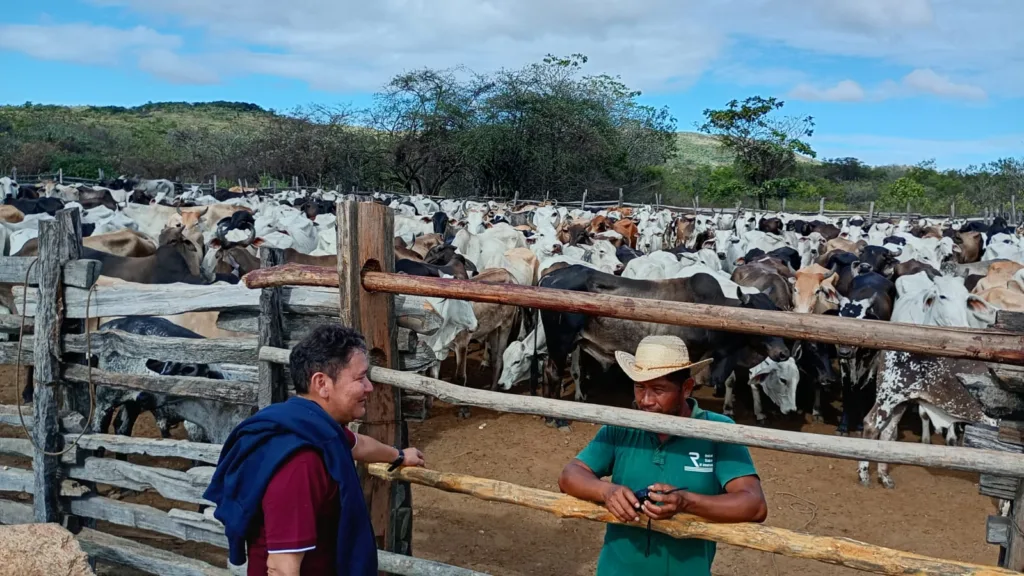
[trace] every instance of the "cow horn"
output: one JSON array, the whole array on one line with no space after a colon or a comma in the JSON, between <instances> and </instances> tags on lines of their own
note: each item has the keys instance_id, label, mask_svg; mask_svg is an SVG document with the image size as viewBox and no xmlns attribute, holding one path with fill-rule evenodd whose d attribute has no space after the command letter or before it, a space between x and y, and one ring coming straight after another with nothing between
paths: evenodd
<instances>
[{"instance_id":1,"label":"cow horn","mask_svg":"<svg viewBox=\"0 0 1024 576\"><path fill-rule=\"evenodd\" d=\"M209 210L209 206L207 206L197 214L201 217L204 216L208 211Z\"/></svg>"},{"instance_id":2,"label":"cow horn","mask_svg":"<svg viewBox=\"0 0 1024 576\"><path fill-rule=\"evenodd\" d=\"M179 216L183 215L180 205L178 206L176 206L176 211Z\"/></svg>"}]
</instances>

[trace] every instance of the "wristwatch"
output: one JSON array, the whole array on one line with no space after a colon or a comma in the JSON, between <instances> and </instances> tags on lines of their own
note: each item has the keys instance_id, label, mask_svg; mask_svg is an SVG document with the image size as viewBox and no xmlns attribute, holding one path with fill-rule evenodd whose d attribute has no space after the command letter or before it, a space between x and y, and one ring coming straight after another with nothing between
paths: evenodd
<instances>
[{"instance_id":1,"label":"wristwatch","mask_svg":"<svg viewBox=\"0 0 1024 576\"><path fill-rule=\"evenodd\" d=\"M405 457L403 449L397 448L399 454L397 458L389 464L388 472L392 472L400 466L401 466L404 461Z\"/></svg>"}]
</instances>

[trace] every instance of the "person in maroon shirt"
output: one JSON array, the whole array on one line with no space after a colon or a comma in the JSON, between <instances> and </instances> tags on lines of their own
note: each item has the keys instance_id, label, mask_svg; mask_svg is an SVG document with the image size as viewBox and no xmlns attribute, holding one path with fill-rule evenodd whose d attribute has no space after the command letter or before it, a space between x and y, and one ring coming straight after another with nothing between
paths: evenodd
<instances>
[{"instance_id":1,"label":"person in maroon shirt","mask_svg":"<svg viewBox=\"0 0 1024 576\"><path fill-rule=\"evenodd\" d=\"M303 447L287 458L274 474L263 495L261 510L252 518L247 545L247 576L291 576L334 575L340 506L338 484L332 480L318 450ZM354 460L368 463L377 462L405 466L425 466L424 455L414 447L399 450L367 436L353 433L345 425L364 416L368 397L373 388L367 376L369 367L364 340L358 332L336 325L321 326L293 348L290 357L290 371L297 395L315 402L342 425Z\"/></svg>"}]
</instances>

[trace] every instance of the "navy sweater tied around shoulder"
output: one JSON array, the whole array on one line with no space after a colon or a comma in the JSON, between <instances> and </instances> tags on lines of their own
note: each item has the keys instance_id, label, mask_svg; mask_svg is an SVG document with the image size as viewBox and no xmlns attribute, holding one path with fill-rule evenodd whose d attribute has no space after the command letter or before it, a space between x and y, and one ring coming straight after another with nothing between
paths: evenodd
<instances>
[{"instance_id":1,"label":"navy sweater tied around shoulder","mask_svg":"<svg viewBox=\"0 0 1024 576\"><path fill-rule=\"evenodd\" d=\"M251 521L260 508L263 495L275 471L292 454L301 448L310 447L320 452L329 476L339 484L341 511L338 533L336 566L338 575L373 576L377 575L377 553L373 530L351 452L340 425L313 401L294 396L287 401L270 405L239 424L231 433L223 447L217 467L203 498L216 503L215 517L224 524L229 544L229 560L234 565L242 565L247 559L246 543Z\"/></svg>"}]
</instances>

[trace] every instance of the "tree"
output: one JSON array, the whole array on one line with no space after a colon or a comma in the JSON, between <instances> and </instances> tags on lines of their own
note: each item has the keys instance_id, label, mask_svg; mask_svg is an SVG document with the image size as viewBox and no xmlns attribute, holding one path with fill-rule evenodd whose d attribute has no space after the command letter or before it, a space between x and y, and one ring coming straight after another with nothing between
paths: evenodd
<instances>
[{"instance_id":1,"label":"tree","mask_svg":"<svg viewBox=\"0 0 1024 576\"><path fill-rule=\"evenodd\" d=\"M772 114L784 107L784 102L773 97L767 98L752 96L741 102L733 100L728 103L727 108L719 110L706 109L702 112L706 121L697 128L702 132L717 136L723 146L735 154L735 163L748 182L754 187L761 207L765 208L770 190L767 183L792 174L795 170L797 162L796 153L814 157L816 152L802 139L813 135L814 122L812 117L773 117Z\"/></svg>"},{"instance_id":2,"label":"tree","mask_svg":"<svg viewBox=\"0 0 1024 576\"><path fill-rule=\"evenodd\" d=\"M880 207L892 210L903 210L909 201L913 207L916 204L920 208L925 197L925 187L921 184L909 177L901 177L884 189L879 199Z\"/></svg>"}]
</instances>

